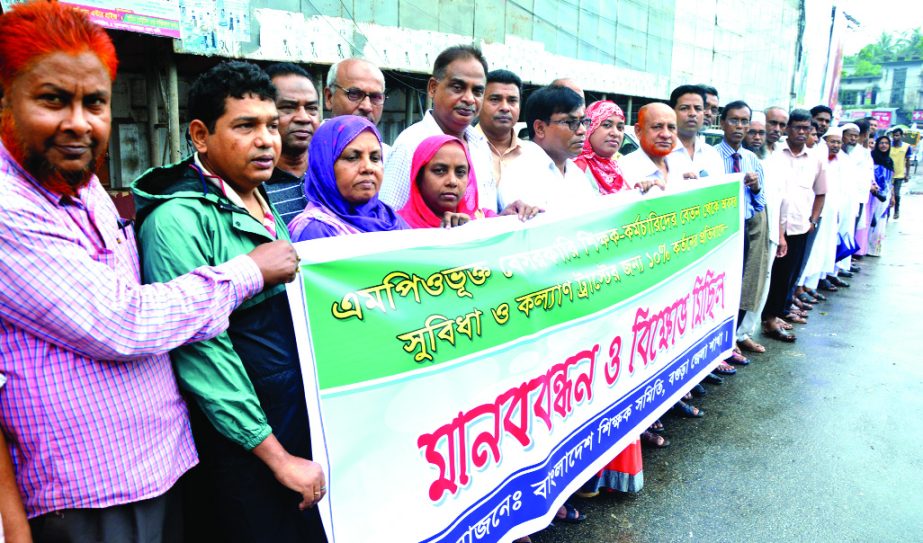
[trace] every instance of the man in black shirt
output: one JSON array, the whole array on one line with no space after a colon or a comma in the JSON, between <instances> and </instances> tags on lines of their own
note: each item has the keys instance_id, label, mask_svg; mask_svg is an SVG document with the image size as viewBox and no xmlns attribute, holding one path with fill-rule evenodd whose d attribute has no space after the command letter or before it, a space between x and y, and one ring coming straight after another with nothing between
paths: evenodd
<instances>
[{"instance_id":1,"label":"man in black shirt","mask_svg":"<svg viewBox=\"0 0 923 543\"><path fill-rule=\"evenodd\" d=\"M308 151L311 139L320 122L321 115L319 106L318 95L309 75L302 67L289 63L279 63L269 66L266 70L277 90L276 104L279 114L279 130L282 140L282 148L280 158L271 177L264 185L270 201L286 224L302 211L306 204L304 192L304 178L308 162Z\"/></svg>"}]
</instances>

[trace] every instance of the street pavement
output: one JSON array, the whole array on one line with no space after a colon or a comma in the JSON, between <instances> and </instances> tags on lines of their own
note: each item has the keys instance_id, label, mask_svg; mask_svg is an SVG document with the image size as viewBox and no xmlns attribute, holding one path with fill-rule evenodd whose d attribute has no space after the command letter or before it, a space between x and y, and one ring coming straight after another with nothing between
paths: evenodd
<instances>
[{"instance_id":1,"label":"street pavement","mask_svg":"<svg viewBox=\"0 0 923 543\"><path fill-rule=\"evenodd\" d=\"M862 272L849 280L851 287L832 294L811 312L808 325L796 326L798 341L791 345L760 337L769 352L750 356L752 363L719 386L707 386L709 395L691 402L707 412L703 419L684 419L668 414L663 420L672 446L661 450L644 449L644 489L636 495L610 494L573 502L589 519L578 525L557 525L531 537L535 543L633 542L923 542L923 366L920 362L923 345L919 305L923 302L923 171L903 190L902 219L890 223L883 256L861 260Z\"/></svg>"}]
</instances>

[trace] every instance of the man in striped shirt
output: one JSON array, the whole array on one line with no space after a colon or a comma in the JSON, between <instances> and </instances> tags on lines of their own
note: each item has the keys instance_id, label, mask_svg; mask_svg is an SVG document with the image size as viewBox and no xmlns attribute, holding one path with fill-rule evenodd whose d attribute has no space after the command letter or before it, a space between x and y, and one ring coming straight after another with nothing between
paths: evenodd
<instances>
[{"instance_id":1,"label":"man in striped shirt","mask_svg":"<svg viewBox=\"0 0 923 543\"><path fill-rule=\"evenodd\" d=\"M744 264L738 320L737 341L740 347L752 352L763 352L765 348L753 340L750 332L759 318L758 313L768 270L774 256L769 254L769 229L763 185L763 167L757 156L743 145L751 121L752 111L744 101L735 101L726 105L720 115L720 124L725 136L716 149L724 161L725 173L744 173L743 199L741 203L745 208Z\"/></svg>"},{"instance_id":2,"label":"man in striped shirt","mask_svg":"<svg viewBox=\"0 0 923 543\"><path fill-rule=\"evenodd\" d=\"M306 207L304 188L305 173L307 169L309 146L314 133L320 123L321 115L317 92L309 75L303 68L291 63L276 63L265 69L276 89L276 107L279 113L279 132L282 139L282 151L271 178L263 185L268 197L286 225Z\"/></svg>"},{"instance_id":3,"label":"man in striped shirt","mask_svg":"<svg viewBox=\"0 0 923 543\"><path fill-rule=\"evenodd\" d=\"M199 268L168 283L141 286L137 249L131 224L121 219L94 172L103 159L111 127L110 101L117 63L114 46L106 33L74 9L58 3L36 2L17 6L0 17L0 85L2 89L0 128L0 288L0 376L7 380L0 392L0 425L8 443L17 482L35 540L172 541L178 537L174 483L197 462L185 403L179 394L167 351L188 342L209 339L227 328L230 311L267 286L294 279L297 258L290 243L271 243L217 266Z\"/></svg>"}]
</instances>

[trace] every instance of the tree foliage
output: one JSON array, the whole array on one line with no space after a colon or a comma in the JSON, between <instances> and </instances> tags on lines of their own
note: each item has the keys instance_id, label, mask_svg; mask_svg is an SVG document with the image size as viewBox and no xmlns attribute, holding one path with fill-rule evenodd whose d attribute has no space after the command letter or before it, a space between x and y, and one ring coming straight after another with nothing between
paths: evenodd
<instances>
[{"instance_id":1,"label":"tree foliage","mask_svg":"<svg viewBox=\"0 0 923 543\"><path fill-rule=\"evenodd\" d=\"M857 54L845 57L843 67L843 77L858 76L880 76L882 63L902 59L918 59L923 58L923 32L917 28L898 34L883 33L875 42L864 46Z\"/></svg>"}]
</instances>

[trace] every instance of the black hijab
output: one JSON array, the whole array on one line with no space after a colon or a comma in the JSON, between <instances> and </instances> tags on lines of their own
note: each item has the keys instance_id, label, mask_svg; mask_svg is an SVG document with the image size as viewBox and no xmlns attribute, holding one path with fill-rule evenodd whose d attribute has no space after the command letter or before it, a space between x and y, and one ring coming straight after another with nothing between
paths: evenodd
<instances>
[{"instance_id":1,"label":"black hijab","mask_svg":"<svg viewBox=\"0 0 923 543\"><path fill-rule=\"evenodd\" d=\"M894 165L889 153L880 151L878 147L881 140L887 140L889 143L889 150L891 142L889 136L884 135L877 138L871 153L875 165L879 165L884 167L889 170L894 171Z\"/></svg>"}]
</instances>

